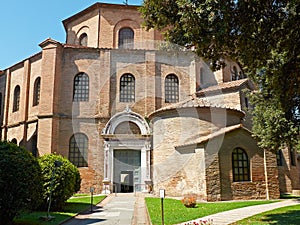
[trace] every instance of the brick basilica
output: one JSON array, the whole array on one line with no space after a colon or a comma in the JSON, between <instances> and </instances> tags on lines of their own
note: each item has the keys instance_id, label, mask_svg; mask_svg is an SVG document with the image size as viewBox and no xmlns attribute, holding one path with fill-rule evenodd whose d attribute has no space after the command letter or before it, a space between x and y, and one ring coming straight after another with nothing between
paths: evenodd
<instances>
[{"instance_id":1,"label":"brick basilica","mask_svg":"<svg viewBox=\"0 0 300 225\"><path fill-rule=\"evenodd\" d=\"M253 199L278 198L280 193L296 193L300 189L299 176L300 167L297 153L283 149L274 154L259 147L251 134L251 115L247 112L250 106L244 90L254 90L254 86L236 63L228 59L225 68L213 73L209 68L209 62L205 62L190 51L164 42L162 34L156 30L145 31L142 26L143 21L138 10L139 6L97 3L62 21L67 35L65 44L49 38L39 44L41 51L8 68L0 70L0 105L1 139L9 141L25 147L37 157L49 153L55 153L63 155L79 168L82 177L81 192L88 192L90 187L94 187L97 193L124 192L152 192L157 194L162 187L168 196L181 196L188 193L196 193L199 199L210 201L241 199Z\"/></svg>"}]
</instances>

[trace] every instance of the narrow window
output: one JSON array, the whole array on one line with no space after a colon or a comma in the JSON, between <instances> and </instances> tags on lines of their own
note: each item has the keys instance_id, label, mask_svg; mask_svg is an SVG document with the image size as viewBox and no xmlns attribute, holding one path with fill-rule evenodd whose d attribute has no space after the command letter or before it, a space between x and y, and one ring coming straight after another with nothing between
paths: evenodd
<instances>
[{"instance_id":1,"label":"narrow window","mask_svg":"<svg viewBox=\"0 0 300 225\"><path fill-rule=\"evenodd\" d=\"M173 74L169 74L165 79L165 102L168 103L174 103L179 101L179 81L177 76Z\"/></svg>"},{"instance_id":2,"label":"narrow window","mask_svg":"<svg viewBox=\"0 0 300 225\"><path fill-rule=\"evenodd\" d=\"M118 47L121 48L128 49L132 49L134 46L134 33L132 29L130 28L123 28L119 30L119 38Z\"/></svg>"},{"instance_id":3,"label":"narrow window","mask_svg":"<svg viewBox=\"0 0 300 225\"><path fill-rule=\"evenodd\" d=\"M84 33L80 35L79 40L79 44L82 46L87 46L88 42L88 37L86 33Z\"/></svg>"},{"instance_id":4,"label":"narrow window","mask_svg":"<svg viewBox=\"0 0 300 225\"><path fill-rule=\"evenodd\" d=\"M135 100L135 79L133 75L129 74L125 74L121 76L120 81L120 102L134 102Z\"/></svg>"},{"instance_id":5,"label":"narrow window","mask_svg":"<svg viewBox=\"0 0 300 225\"><path fill-rule=\"evenodd\" d=\"M69 147L69 159L75 166L80 167L87 167L88 165L88 139L86 135L82 133L79 133L75 134L71 137Z\"/></svg>"},{"instance_id":6,"label":"narrow window","mask_svg":"<svg viewBox=\"0 0 300 225\"><path fill-rule=\"evenodd\" d=\"M290 158L291 164L292 166L296 166L296 162L295 153L294 149L290 149Z\"/></svg>"},{"instance_id":7,"label":"narrow window","mask_svg":"<svg viewBox=\"0 0 300 225\"><path fill-rule=\"evenodd\" d=\"M89 99L89 79L88 75L84 73L79 73L81 74L76 75L74 79L73 92L73 101L77 102L84 101L88 101Z\"/></svg>"},{"instance_id":8,"label":"narrow window","mask_svg":"<svg viewBox=\"0 0 300 225\"><path fill-rule=\"evenodd\" d=\"M13 112L15 112L19 110L20 102L20 87L21 86L17 85L14 90L13 106Z\"/></svg>"},{"instance_id":9,"label":"narrow window","mask_svg":"<svg viewBox=\"0 0 300 225\"><path fill-rule=\"evenodd\" d=\"M235 182L246 181L250 181L250 175L249 162L248 157L246 153L243 149L237 148L233 150L232 155L232 163L233 177L233 181Z\"/></svg>"},{"instance_id":10,"label":"narrow window","mask_svg":"<svg viewBox=\"0 0 300 225\"><path fill-rule=\"evenodd\" d=\"M231 79L232 81L240 79L239 78L239 76L236 66L233 66L233 69L231 73Z\"/></svg>"},{"instance_id":11,"label":"narrow window","mask_svg":"<svg viewBox=\"0 0 300 225\"><path fill-rule=\"evenodd\" d=\"M33 100L33 106L35 106L39 104L40 98L40 77L36 78L36 79L34 83L34 87Z\"/></svg>"},{"instance_id":12,"label":"narrow window","mask_svg":"<svg viewBox=\"0 0 300 225\"><path fill-rule=\"evenodd\" d=\"M276 152L277 166L283 166L283 155L282 150L279 150Z\"/></svg>"}]
</instances>

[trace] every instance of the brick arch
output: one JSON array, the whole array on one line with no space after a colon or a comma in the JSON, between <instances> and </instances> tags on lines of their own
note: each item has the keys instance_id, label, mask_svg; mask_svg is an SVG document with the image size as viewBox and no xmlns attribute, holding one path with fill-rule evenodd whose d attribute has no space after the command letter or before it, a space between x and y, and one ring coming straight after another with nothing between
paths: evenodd
<instances>
[{"instance_id":1,"label":"brick arch","mask_svg":"<svg viewBox=\"0 0 300 225\"><path fill-rule=\"evenodd\" d=\"M82 34L86 33L89 40L90 35L89 28L88 26L82 26L77 32L75 37L74 44L79 45L79 39Z\"/></svg>"},{"instance_id":2,"label":"brick arch","mask_svg":"<svg viewBox=\"0 0 300 225\"><path fill-rule=\"evenodd\" d=\"M131 28L134 32L134 41L136 41L137 37L137 36L141 36L139 34L140 24L133 20L127 19L123 19L125 20L121 20L117 23L116 24L113 31L113 48L117 48L118 44L118 38L119 30L123 28Z\"/></svg>"}]
</instances>

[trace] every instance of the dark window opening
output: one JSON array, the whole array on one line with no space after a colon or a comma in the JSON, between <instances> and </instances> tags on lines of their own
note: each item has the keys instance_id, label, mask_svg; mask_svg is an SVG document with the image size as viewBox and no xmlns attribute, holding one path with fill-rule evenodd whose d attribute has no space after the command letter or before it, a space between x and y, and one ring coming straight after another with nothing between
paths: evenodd
<instances>
[{"instance_id":1,"label":"dark window opening","mask_svg":"<svg viewBox=\"0 0 300 225\"><path fill-rule=\"evenodd\" d=\"M75 134L71 137L69 147L69 159L75 166L80 167L87 167L88 165L88 139L86 135L82 133L79 133Z\"/></svg>"},{"instance_id":2,"label":"dark window opening","mask_svg":"<svg viewBox=\"0 0 300 225\"><path fill-rule=\"evenodd\" d=\"M129 74L124 74L120 79L120 102L134 102L135 100L135 79L133 75Z\"/></svg>"},{"instance_id":3,"label":"dark window opening","mask_svg":"<svg viewBox=\"0 0 300 225\"><path fill-rule=\"evenodd\" d=\"M128 49L132 49L134 46L134 33L132 29L130 28L123 28L119 30L119 38L118 47L121 48Z\"/></svg>"},{"instance_id":4,"label":"dark window opening","mask_svg":"<svg viewBox=\"0 0 300 225\"><path fill-rule=\"evenodd\" d=\"M77 102L84 101L89 101L89 79L88 75L84 73L79 73L81 74L76 75L74 79L73 94L73 101Z\"/></svg>"},{"instance_id":5,"label":"dark window opening","mask_svg":"<svg viewBox=\"0 0 300 225\"><path fill-rule=\"evenodd\" d=\"M173 74L169 74L165 79L165 102L168 103L174 103L179 101L179 81L177 76Z\"/></svg>"},{"instance_id":6,"label":"dark window opening","mask_svg":"<svg viewBox=\"0 0 300 225\"><path fill-rule=\"evenodd\" d=\"M232 161L233 177L233 181L235 182L246 181L250 181L250 170L248 157L246 153L243 149L237 148L233 150L232 157Z\"/></svg>"}]
</instances>

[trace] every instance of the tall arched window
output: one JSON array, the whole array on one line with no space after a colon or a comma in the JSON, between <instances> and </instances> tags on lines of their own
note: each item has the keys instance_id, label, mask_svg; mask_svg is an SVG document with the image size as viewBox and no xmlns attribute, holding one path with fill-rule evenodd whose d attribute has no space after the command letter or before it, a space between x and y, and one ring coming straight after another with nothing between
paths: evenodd
<instances>
[{"instance_id":1,"label":"tall arched window","mask_svg":"<svg viewBox=\"0 0 300 225\"><path fill-rule=\"evenodd\" d=\"M129 74L125 74L121 76L120 81L120 102L134 102L135 100L135 79L133 75Z\"/></svg>"},{"instance_id":2,"label":"tall arched window","mask_svg":"<svg viewBox=\"0 0 300 225\"><path fill-rule=\"evenodd\" d=\"M236 66L233 66L233 70L231 72L231 79L232 81L237 80L239 80L239 76Z\"/></svg>"},{"instance_id":3,"label":"tall arched window","mask_svg":"<svg viewBox=\"0 0 300 225\"><path fill-rule=\"evenodd\" d=\"M118 47L121 48L130 49L134 47L134 31L130 28L123 28L119 30L119 32Z\"/></svg>"},{"instance_id":4,"label":"tall arched window","mask_svg":"<svg viewBox=\"0 0 300 225\"><path fill-rule=\"evenodd\" d=\"M232 162L233 180L235 182L246 181L250 181L250 167L248 157L246 153L243 149L239 148L237 148L233 150L232 155Z\"/></svg>"},{"instance_id":5,"label":"tall arched window","mask_svg":"<svg viewBox=\"0 0 300 225\"><path fill-rule=\"evenodd\" d=\"M33 106L35 106L39 104L40 98L40 77L36 78L36 79L34 83L33 99Z\"/></svg>"},{"instance_id":6,"label":"tall arched window","mask_svg":"<svg viewBox=\"0 0 300 225\"><path fill-rule=\"evenodd\" d=\"M79 40L79 45L83 46L87 46L88 42L88 35L85 33L84 33L80 35Z\"/></svg>"},{"instance_id":7,"label":"tall arched window","mask_svg":"<svg viewBox=\"0 0 300 225\"><path fill-rule=\"evenodd\" d=\"M13 112L15 112L19 110L20 102L20 87L21 86L17 85L14 90L13 105Z\"/></svg>"},{"instance_id":8,"label":"tall arched window","mask_svg":"<svg viewBox=\"0 0 300 225\"><path fill-rule=\"evenodd\" d=\"M75 76L74 80L73 91L73 101L79 102L80 101L88 101L89 99L89 78L87 74L83 73L79 73L79 74Z\"/></svg>"},{"instance_id":9,"label":"tall arched window","mask_svg":"<svg viewBox=\"0 0 300 225\"><path fill-rule=\"evenodd\" d=\"M174 103L179 101L179 82L178 77L174 74L169 74L165 79L165 102L168 103Z\"/></svg>"},{"instance_id":10,"label":"tall arched window","mask_svg":"<svg viewBox=\"0 0 300 225\"><path fill-rule=\"evenodd\" d=\"M79 133L75 134L71 137L69 145L69 159L75 166L80 167L87 167L88 165L88 139L86 135L82 133Z\"/></svg>"}]
</instances>

